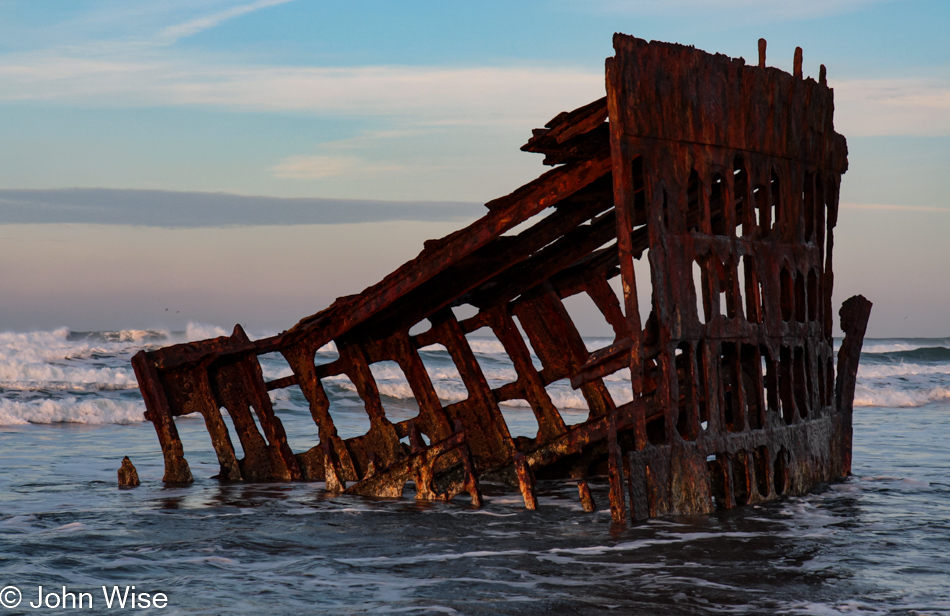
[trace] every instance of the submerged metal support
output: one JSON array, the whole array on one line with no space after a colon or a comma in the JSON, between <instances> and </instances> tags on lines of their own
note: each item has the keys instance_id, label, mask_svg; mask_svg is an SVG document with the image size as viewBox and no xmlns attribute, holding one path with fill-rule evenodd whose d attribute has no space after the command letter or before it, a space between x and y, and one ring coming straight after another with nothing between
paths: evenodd
<instances>
[{"instance_id":1,"label":"submerged metal support","mask_svg":"<svg viewBox=\"0 0 950 616\"><path fill-rule=\"evenodd\" d=\"M852 457L853 403L859 359L872 305L867 299L859 295L846 300L839 311L841 328L845 335L838 353L838 370L835 391L835 400L841 423L840 429L841 445L842 474L850 474Z\"/></svg>"},{"instance_id":2,"label":"submerged metal support","mask_svg":"<svg viewBox=\"0 0 950 616\"><path fill-rule=\"evenodd\" d=\"M850 472L853 389L871 303L858 296L841 308L843 340L835 373L832 326L833 251L840 180L847 167L847 145L833 127L833 96L823 66L818 81L803 76L801 49L796 50L793 75L765 65L765 40L759 40L758 66L678 45L646 41L617 34L614 56L606 60L606 97L554 118L522 147L555 168L506 196L489 202L484 217L445 238L426 242L421 254L361 293L340 299L277 336L252 342L238 326L233 335L139 353L132 362L165 458L166 483L192 481L174 418L194 411L202 413L225 481L324 481L328 491L398 498L410 482L418 499L449 499L464 493L480 507L479 477L505 481L520 491L527 509L538 508L537 479L558 478L576 480L583 510L595 510L588 477L607 476L611 517L617 523L669 514L700 514L799 493ZM293 453L267 392L296 386L306 399L320 439L304 452ZM323 380L346 376L365 406L370 428L364 435L341 439ZM391 421L370 368L391 361L402 370L420 409L416 417ZM469 395L448 404L438 398L419 351L433 344L444 347ZM518 375L514 382L491 386L468 339L488 331L498 339ZM588 350L564 300L587 296L615 335L605 348ZM583 396L589 411L586 420L570 426L547 390L557 382L568 383ZM535 436L512 436L501 407L515 400L525 402L539 425ZM258 357L279 352L294 374L265 383ZM615 401L603 379L629 369L629 395ZM316 351L332 341L340 353L334 362L315 364ZM239 437L245 457L237 459L224 415ZM453 309L465 306L472 315L461 320Z\"/></svg>"}]
</instances>

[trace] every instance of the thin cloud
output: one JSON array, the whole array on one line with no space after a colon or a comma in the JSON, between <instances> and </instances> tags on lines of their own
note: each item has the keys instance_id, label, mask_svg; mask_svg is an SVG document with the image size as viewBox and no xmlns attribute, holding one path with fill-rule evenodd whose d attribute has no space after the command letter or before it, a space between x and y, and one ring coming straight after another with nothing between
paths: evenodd
<instances>
[{"instance_id":1,"label":"thin cloud","mask_svg":"<svg viewBox=\"0 0 950 616\"><path fill-rule=\"evenodd\" d=\"M359 176L363 177L380 172L400 171L405 168L400 165L378 165L366 164L362 159L352 156L316 156L295 155L286 158L270 169L274 177L285 179L298 179L305 180L344 176Z\"/></svg>"},{"instance_id":2,"label":"thin cloud","mask_svg":"<svg viewBox=\"0 0 950 616\"><path fill-rule=\"evenodd\" d=\"M66 189L30 190L0 189L0 224L68 224L128 225L171 228L336 224L346 224L402 220L415 221L467 221L479 217L485 210L480 204L454 201L389 201L348 199L284 198L216 193L145 190L96 189Z\"/></svg>"},{"instance_id":3,"label":"thin cloud","mask_svg":"<svg viewBox=\"0 0 950 616\"><path fill-rule=\"evenodd\" d=\"M426 132L425 129L415 128L411 129L393 129L368 131L342 140L323 142L320 148L346 151L363 149L368 147L373 148L378 147L379 143L388 140L403 140L421 136Z\"/></svg>"},{"instance_id":4,"label":"thin cloud","mask_svg":"<svg viewBox=\"0 0 950 616\"><path fill-rule=\"evenodd\" d=\"M356 167L360 159L353 157L314 156L298 156L288 157L270 169L275 177L287 179L313 179L345 175L347 171Z\"/></svg>"},{"instance_id":5,"label":"thin cloud","mask_svg":"<svg viewBox=\"0 0 950 616\"><path fill-rule=\"evenodd\" d=\"M252 2L200 17L165 28L158 34L157 41L166 44L172 44L183 38L186 38L215 27L228 20L274 6L287 3L294 0L259 0L256 2Z\"/></svg>"},{"instance_id":6,"label":"thin cloud","mask_svg":"<svg viewBox=\"0 0 950 616\"><path fill-rule=\"evenodd\" d=\"M409 116L426 124L510 124L523 125L604 96L603 73L541 67L489 67L461 68L390 66L352 67L213 66L171 61L118 61L44 54L0 58L0 101L22 101L33 100L118 107L153 106L195 106L241 111L298 112L355 116Z\"/></svg>"},{"instance_id":7,"label":"thin cloud","mask_svg":"<svg viewBox=\"0 0 950 616\"><path fill-rule=\"evenodd\" d=\"M462 68L391 66L349 67L213 66L165 61L115 61L91 58L42 55L0 58L0 101L40 101L125 107L164 105L202 107L239 111L297 112L346 116L384 116L410 118L416 126L475 125L485 124L523 126L603 96L605 79L600 72L542 67L486 67ZM834 81L837 130L848 136L910 135L927 136L950 135L950 79L910 77Z\"/></svg>"},{"instance_id":8,"label":"thin cloud","mask_svg":"<svg viewBox=\"0 0 950 616\"><path fill-rule=\"evenodd\" d=\"M890 135L943 136L950 135L950 79L922 78L909 78L891 79L842 80L834 82L836 130L847 136L877 136Z\"/></svg>"},{"instance_id":9,"label":"thin cloud","mask_svg":"<svg viewBox=\"0 0 950 616\"><path fill-rule=\"evenodd\" d=\"M127 48L122 54L109 46L108 52L77 49L68 53L52 51L0 55L0 101L37 101L106 107L179 106L238 111L286 112L356 117L376 116L405 119L412 128L472 125L516 126L522 128L604 95L604 77L601 70L536 66L477 67L399 66L327 67L246 65L199 62L162 49ZM904 77L835 81L837 129L847 136L907 135L928 136L950 135L950 77ZM163 36L174 38L210 28L226 20L292 0L258 0L165 28ZM752 6L751 0L731 0L714 4L711 0L672 0L675 7L696 8L717 6L735 10ZM841 11L873 0L837 0L827 4ZM803 3L765 2L767 7L793 6L817 10L818 3L807 0ZM600 5L635 8L644 3L618 0Z\"/></svg>"},{"instance_id":10,"label":"thin cloud","mask_svg":"<svg viewBox=\"0 0 950 616\"><path fill-rule=\"evenodd\" d=\"M799 0L792 2L785 0L667 0L663 2L652 0L603 0L592 2L585 0L571 2L581 10L591 10L601 13L616 13L628 15L718 15L722 16L727 13L733 18L738 14L750 20L782 20L809 19L850 12L885 0Z\"/></svg>"}]
</instances>

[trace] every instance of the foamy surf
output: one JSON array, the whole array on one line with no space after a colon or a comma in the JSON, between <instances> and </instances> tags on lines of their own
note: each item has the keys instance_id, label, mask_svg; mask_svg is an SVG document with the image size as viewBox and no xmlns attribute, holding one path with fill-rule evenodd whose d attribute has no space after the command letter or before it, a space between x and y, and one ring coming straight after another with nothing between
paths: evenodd
<instances>
[{"instance_id":1,"label":"foamy surf","mask_svg":"<svg viewBox=\"0 0 950 616\"><path fill-rule=\"evenodd\" d=\"M950 388L944 386L916 388L903 390L885 389L875 389L867 385L859 384L855 389L854 407L919 407L932 403L950 400Z\"/></svg>"},{"instance_id":2,"label":"foamy surf","mask_svg":"<svg viewBox=\"0 0 950 616\"><path fill-rule=\"evenodd\" d=\"M46 424L61 423L96 424L131 424L143 422L145 407L141 401L131 401L102 398L80 398L68 396L58 399L52 399L21 401L0 398L0 425Z\"/></svg>"},{"instance_id":3,"label":"foamy surf","mask_svg":"<svg viewBox=\"0 0 950 616\"><path fill-rule=\"evenodd\" d=\"M177 332L155 329L134 329L109 331L73 332L66 328L44 331L0 333L0 425L68 423L93 424L127 424L143 422L144 405L138 393L136 379L130 362L132 355L140 350L225 334L223 328L191 322L185 331Z\"/></svg>"},{"instance_id":4,"label":"foamy surf","mask_svg":"<svg viewBox=\"0 0 950 616\"><path fill-rule=\"evenodd\" d=\"M137 329L95 332L74 332L64 328L47 331L21 332L0 332L0 426L26 423L140 423L142 406L130 360L135 352L175 343L228 335L228 331L218 325L190 323L184 331ZM917 407L950 400L950 339L867 340L859 371L855 405L859 407ZM421 349L420 355L439 399L447 406L470 396L448 352L438 344ZM379 362L371 367L385 406L402 417L414 407L414 395L402 369L394 362ZM496 388L518 380L518 374L497 338L473 337L469 338L476 358L490 386ZM346 411L346 421L355 432L361 428L354 411L363 407L355 386L344 374L324 379L332 405L331 412ZM566 379L546 387L552 402L575 422L587 411L587 404L581 392L572 388ZM298 411L309 415L308 404L296 387L269 392L278 411ZM617 405L632 399L628 369L607 376L604 383ZM288 365L278 353L260 356L264 379L273 380L292 374ZM529 404L522 399L505 402L502 408L530 432ZM332 341L317 351L315 363L330 363L339 357ZM610 345L611 338L590 337L584 339L590 350ZM269 333L251 332L254 339ZM531 356L535 366L542 366L537 357Z\"/></svg>"}]
</instances>

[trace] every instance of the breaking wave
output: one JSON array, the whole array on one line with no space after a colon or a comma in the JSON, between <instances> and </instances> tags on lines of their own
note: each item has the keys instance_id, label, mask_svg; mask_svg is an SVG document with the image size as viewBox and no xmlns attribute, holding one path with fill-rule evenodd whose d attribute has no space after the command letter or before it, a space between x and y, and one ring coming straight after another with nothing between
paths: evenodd
<instances>
[{"instance_id":1,"label":"breaking wave","mask_svg":"<svg viewBox=\"0 0 950 616\"><path fill-rule=\"evenodd\" d=\"M146 421L143 415L145 408L143 402L105 398L79 398L69 396L56 399L49 398L29 401L22 401L0 398L0 425L46 424L63 423L96 424L132 424Z\"/></svg>"},{"instance_id":2,"label":"breaking wave","mask_svg":"<svg viewBox=\"0 0 950 616\"><path fill-rule=\"evenodd\" d=\"M930 346L910 349L898 350L876 353L863 352L863 358L867 360L887 362L903 362L907 361L935 363L936 362L950 362L950 348L942 346Z\"/></svg>"},{"instance_id":3,"label":"breaking wave","mask_svg":"<svg viewBox=\"0 0 950 616\"><path fill-rule=\"evenodd\" d=\"M142 421L143 408L130 358L137 352L179 342L228 335L227 331L215 325L192 323L183 331L136 329L95 332L71 331L65 328L30 332L0 332L0 425L67 422L90 423L136 423ZM914 407L950 400L950 339L868 340L858 375L855 407ZM419 352L438 398L445 405L465 400L470 395L451 356L442 345L432 345ZM518 380L518 374L497 338L470 338L471 347L487 382L493 389ZM379 362L371 368L384 404L411 409L415 403L413 392L402 369L394 362ZM565 379L545 388L557 408L576 413L586 411L588 405L581 391L573 389ZM324 379L332 403L343 409L363 406L353 383L344 375ZM616 404L622 404L632 399L628 369L606 376L604 382ZM270 392L278 409L307 410L307 405L297 387ZM265 379L278 379L292 373L279 352L260 356ZM316 363L327 363L339 358L334 343L328 343L317 352ZM610 338L585 338L589 349L601 348L612 343ZM515 409L529 408L525 400L510 400L502 406ZM532 356L533 363L540 369L540 361Z\"/></svg>"},{"instance_id":4,"label":"breaking wave","mask_svg":"<svg viewBox=\"0 0 950 616\"><path fill-rule=\"evenodd\" d=\"M918 407L935 402L950 400L950 387L940 386L929 388L918 388L902 390L898 389L877 389L859 383L856 388L854 402L854 407Z\"/></svg>"},{"instance_id":5,"label":"breaking wave","mask_svg":"<svg viewBox=\"0 0 950 616\"><path fill-rule=\"evenodd\" d=\"M143 349L149 350L173 343L199 339L226 333L222 328L191 322L185 331L175 332L156 329L135 329L108 331L72 331L66 328L44 331L22 332L0 332L0 425L44 424L57 423L125 424L143 422L144 405L138 394L136 377L130 363L132 355Z\"/></svg>"}]
</instances>

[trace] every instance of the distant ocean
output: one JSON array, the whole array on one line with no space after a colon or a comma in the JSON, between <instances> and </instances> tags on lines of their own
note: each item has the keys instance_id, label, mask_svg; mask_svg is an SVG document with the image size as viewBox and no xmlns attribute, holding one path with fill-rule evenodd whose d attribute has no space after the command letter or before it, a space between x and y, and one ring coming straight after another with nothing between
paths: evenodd
<instances>
[{"instance_id":1,"label":"distant ocean","mask_svg":"<svg viewBox=\"0 0 950 616\"><path fill-rule=\"evenodd\" d=\"M377 613L432 614L825 614L950 614L950 339L870 339L865 342L855 401L854 476L806 495L704 517L666 518L621 530L611 527L605 482L592 482L598 512L582 512L573 482L541 482L539 510L526 512L516 491L485 484L486 507L472 510L464 497L448 504L374 499L328 495L319 484L220 484L211 478L219 469L201 418L186 417L177 421L196 482L188 487L164 488L160 448L137 388L129 358L138 350L227 333L214 326L191 325L186 332L149 331L0 333L0 605L20 590L22 603L2 613L30 614L39 594L90 593L93 609L38 608L53 613L109 613L101 587L167 596L167 608L146 610L156 614L328 614ZM316 430L300 392L272 392L292 448L299 453L316 443ZM352 384L342 377L328 383L331 411L344 438L365 432L368 423ZM413 415L416 409L401 371L385 364L373 367L388 414L394 421ZM448 403L466 394L445 351L435 346L421 353L440 398ZM511 382L516 374L496 340L473 340L473 347L490 383ZM569 424L585 420L582 398L567 383L548 388ZM513 433L532 435L537 428L529 409L510 405L503 410ZM143 486L119 491L115 474L125 454L136 464ZM627 375L618 372L607 384L617 402L629 399ZM263 367L268 380L290 373L279 358L265 357ZM318 352L318 361L333 360L332 344ZM603 347L607 339L587 338L590 348Z\"/></svg>"}]
</instances>

